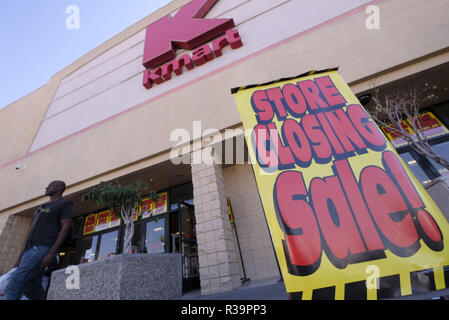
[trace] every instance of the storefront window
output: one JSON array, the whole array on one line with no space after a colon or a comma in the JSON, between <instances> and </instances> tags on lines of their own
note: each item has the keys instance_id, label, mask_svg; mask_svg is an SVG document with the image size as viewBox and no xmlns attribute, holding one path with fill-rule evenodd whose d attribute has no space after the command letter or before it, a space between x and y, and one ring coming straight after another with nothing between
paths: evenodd
<instances>
[{"instance_id":1,"label":"storefront window","mask_svg":"<svg viewBox=\"0 0 449 320\"><path fill-rule=\"evenodd\" d=\"M148 222L146 226L146 234L145 247L147 253L160 253L164 252L165 240L165 218L159 218L159 219Z\"/></svg>"},{"instance_id":2,"label":"storefront window","mask_svg":"<svg viewBox=\"0 0 449 320\"><path fill-rule=\"evenodd\" d=\"M116 254L116 250L118 238L118 230L115 231L107 233L101 235L100 245L98 257L98 260L106 258L112 256Z\"/></svg>"},{"instance_id":3,"label":"storefront window","mask_svg":"<svg viewBox=\"0 0 449 320\"><path fill-rule=\"evenodd\" d=\"M401 136L393 134L385 125L382 129L390 141L397 149L401 156L415 176L423 185L441 176L449 176L449 171L438 164L433 160L415 151ZM449 112L446 104L431 107L429 110L424 110L420 111L419 120L423 133L427 138L435 152L449 161L449 131L448 126L449 122ZM403 120L403 126L413 135L413 130L410 125L411 119Z\"/></svg>"},{"instance_id":4,"label":"storefront window","mask_svg":"<svg viewBox=\"0 0 449 320\"><path fill-rule=\"evenodd\" d=\"M192 183L188 183L172 189L171 188L170 201L170 211L177 210L178 208L178 202L185 202L193 205L193 187Z\"/></svg>"},{"instance_id":5,"label":"storefront window","mask_svg":"<svg viewBox=\"0 0 449 320\"><path fill-rule=\"evenodd\" d=\"M416 178L417 179L422 183L427 183L431 180L428 176L419 165L417 162L409 152L405 152L405 153L400 154L401 158L403 159L410 169Z\"/></svg>"},{"instance_id":6,"label":"storefront window","mask_svg":"<svg viewBox=\"0 0 449 320\"><path fill-rule=\"evenodd\" d=\"M444 158L449 161L449 141L448 141L438 144L432 146L432 149L438 154ZM441 166L431 159L429 159L438 171L441 176L449 176L449 171L445 168Z\"/></svg>"},{"instance_id":7,"label":"storefront window","mask_svg":"<svg viewBox=\"0 0 449 320\"><path fill-rule=\"evenodd\" d=\"M142 214L134 223L134 233L132 239L132 246L131 253L135 254L144 253L155 253L172 252L170 247L171 243L169 231L173 229L179 240L179 218L167 220L170 216L178 212L177 208L179 202L188 203L193 203L193 188L192 183L187 183L180 186L159 192L161 199L154 203L146 198L143 199L142 210ZM114 215L110 210L91 213L79 219L80 225L73 228L82 237L78 242L77 255L74 263L87 263L96 260L105 259L123 251L124 241L124 225L119 225L120 220L113 219ZM192 234L192 230L186 227L184 233ZM178 242L177 253L180 250ZM170 212L169 208L175 209ZM193 221L188 217L189 221Z\"/></svg>"},{"instance_id":8,"label":"storefront window","mask_svg":"<svg viewBox=\"0 0 449 320\"><path fill-rule=\"evenodd\" d=\"M95 258L98 236L95 236L91 237L85 238L81 241L80 246L80 256L79 263L87 263L93 261Z\"/></svg>"}]
</instances>

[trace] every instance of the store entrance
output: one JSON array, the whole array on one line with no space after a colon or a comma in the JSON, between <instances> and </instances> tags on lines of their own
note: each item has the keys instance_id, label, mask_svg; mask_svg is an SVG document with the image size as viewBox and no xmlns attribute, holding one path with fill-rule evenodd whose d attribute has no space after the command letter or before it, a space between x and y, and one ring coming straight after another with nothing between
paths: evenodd
<instances>
[{"instance_id":1,"label":"store entrance","mask_svg":"<svg viewBox=\"0 0 449 320\"><path fill-rule=\"evenodd\" d=\"M196 236L194 206L186 202L178 202L178 210L171 213L170 216L170 252L182 254L182 264L183 292L187 292L196 289L200 289L199 270L198 253Z\"/></svg>"},{"instance_id":2,"label":"store entrance","mask_svg":"<svg viewBox=\"0 0 449 320\"><path fill-rule=\"evenodd\" d=\"M190 181L181 185L158 191L161 199L155 203L149 202L147 196L143 196L143 209L141 215L136 217L134 224L134 232L132 240L132 254L181 253L182 259L183 292L185 292L200 288L198 255L195 226L195 213L193 203L193 186ZM64 247L61 251L59 269L72 264L82 264L106 258L123 252L124 224L109 210L104 208L97 211L75 217L72 229L73 247Z\"/></svg>"}]
</instances>

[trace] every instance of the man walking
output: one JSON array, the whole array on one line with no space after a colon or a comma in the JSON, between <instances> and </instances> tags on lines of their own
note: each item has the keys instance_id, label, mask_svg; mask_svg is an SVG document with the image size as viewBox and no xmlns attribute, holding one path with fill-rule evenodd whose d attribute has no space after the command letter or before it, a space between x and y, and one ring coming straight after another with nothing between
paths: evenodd
<instances>
[{"instance_id":1,"label":"man walking","mask_svg":"<svg viewBox=\"0 0 449 320\"><path fill-rule=\"evenodd\" d=\"M10 279L4 293L5 300L17 300L21 298L23 294L32 300L42 300L46 298L46 293L42 286L42 273L46 267L50 266L57 253L70 231L72 220L73 211L71 202L62 198L62 195L65 190L66 186L63 181L52 181L46 189L45 194L50 197L50 200L39 208L34 215L32 227L27 239L24 250L17 260L16 265L17 268Z\"/></svg>"}]
</instances>

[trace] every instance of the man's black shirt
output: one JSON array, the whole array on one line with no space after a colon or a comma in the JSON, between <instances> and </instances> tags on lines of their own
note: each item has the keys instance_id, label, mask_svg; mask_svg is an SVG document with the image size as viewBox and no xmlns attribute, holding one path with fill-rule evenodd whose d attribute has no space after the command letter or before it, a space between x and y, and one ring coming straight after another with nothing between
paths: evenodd
<instances>
[{"instance_id":1,"label":"man's black shirt","mask_svg":"<svg viewBox=\"0 0 449 320\"><path fill-rule=\"evenodd\" d=\"M26 242L25 251L37 245L52 247L56 241L61 229L61 220L67 219L71 219L73 215L72 202L64 199L60 199L53 202L43 204L34 214L32 227Z\"/></svg>"}]
</instances>

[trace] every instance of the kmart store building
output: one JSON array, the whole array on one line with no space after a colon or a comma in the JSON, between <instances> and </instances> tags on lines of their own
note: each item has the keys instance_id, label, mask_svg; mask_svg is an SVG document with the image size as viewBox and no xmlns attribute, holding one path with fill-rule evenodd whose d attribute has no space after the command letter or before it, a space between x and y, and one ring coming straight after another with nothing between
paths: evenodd
<instances>
[{"instance_id":1,"label":"kmart store building","mask_svg":"<svg viewBox=\"0 0 449 320\"><path fill-rule=\"evenodd\" d=\"M203 295L229 291L239 288L244 278L253 281L281 278L281 273L253 172L248 160L241 119L231 94L231 88L293 76L307 71L339 66L341 75L359 97L371 92L372 80L386 93L405 88L417 83L430 83L442 89L449 84L449 27L447 23L448 1L434 0L425 4L418 0L401 1L397 0L370 1L236 0L206 1L175 0L104 43L55 75L48 84L1 110L0 119L2 153L0 157L0 273L9 271L22 248L31 225L33 212L46 200L44 188L52 180L64 180L68 185L64 196L74 202L75 216L71 244L63 248L60 258L60 267L100 260L119 253L122 249L123 228L108 210L81 202L82 194L102 181L131 182L139 178L161 194L161 200L137 221L133 247L135 253L180 252L183 256L183 274L185 289L200 288ZM444 179L447 171L397 141L397 151L416 177L428 190L444 212L447 188ZM444 90L421 110L437 121L439 129L431 138L431 144L441 154L449 156L449 92ZM206 146L216 142L222 147L222 164L198 161L196 149L205 157L209 156ZM449 282L449 274L442 268L432 273L431 290L447 288ZM371 24L378 8L380 15L380 28ZM391 297L398 293L384 291L378 297ZM404 280L396 278L396 285L399 291ZM229 203L232 208L233 225L229 218ZM337 288L332 298L345 293ZM413 290L413 283L408 283L409 293ZM312 297L313 292L303 294Z\"/></svg>"}]
</instances>

